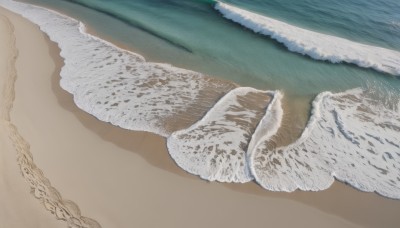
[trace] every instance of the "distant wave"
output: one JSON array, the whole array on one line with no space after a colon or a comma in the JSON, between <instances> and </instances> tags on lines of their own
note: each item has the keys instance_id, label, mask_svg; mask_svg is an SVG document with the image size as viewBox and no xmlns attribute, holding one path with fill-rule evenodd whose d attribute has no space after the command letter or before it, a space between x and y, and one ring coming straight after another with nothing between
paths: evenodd
<instances>
[{"instance_id":1,"label":"distant wave","mask_svg":"<svg viewBox=\"0 0 400 228\"><path fill-rule=\"evenodd\" d=\"M367 68L371 68L381 72L397 76L400 76L400 52L393 50L383 48L354 42L346 39L319 33L301 28L270 18L221 2L217 1L214 8L219 11L224 17L237 23L253 31L270 37L285 45L290 51L302 54L318 60L325 60L334 63L344 62Z\"/></svg>"},{"instance_id":2,"label":"distant wave","mask_svg":"<svg viewBox=\"0 0 400 228\"><path fill-rule=\"evenodd\" d=\"M364 191L375 191L385 196L400 199L400 104L396 103L390 108L381 104L375 97L360 89L334 94L327 92L321 94L314 100L311 118L300 139L288 146L276 148L274 140L282 121L283 111L281 103L282 95L276 91L262 91L251 88L239 87L233 83L214 79L193 71L182 69L166 64L148 62L140 55L118 48L112 44L86 33L84 25L76 20L53 11L27 4L6 0L0 0L1 5L22 15L38 25L54 41L59 45L65 64L61 72L61 86L73 95L77 106L101 120L126 129L153 132L168 138L167 145L172 157L180 167L207 180L229 182L246 182L254 179L264 188L276 191L292 191L296 189L317 191L328 188L336 178ZM397 96L395 101L400 102Z\"/></svg>"}]
</instances>

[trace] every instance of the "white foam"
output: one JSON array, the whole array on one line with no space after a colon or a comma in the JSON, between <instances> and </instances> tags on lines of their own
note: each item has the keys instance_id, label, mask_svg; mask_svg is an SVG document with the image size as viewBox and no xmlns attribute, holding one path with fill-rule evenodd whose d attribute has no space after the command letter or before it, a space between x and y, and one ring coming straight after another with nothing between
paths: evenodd
<instances>
[{"instance_id":1,"label":"white foam","mask_svg":"<svg viewBox=\"0 0 400 228\"><path fill-rule=\"evenodd\" d=\"M237 23L253 31L270 37L285 45L290 51L310 56L311 58L319 60L326 60L335 63L345 62L357 65L361 67L370 68L374 69L378 71L398 76L400 75L400 52L393 50L383 48L354 42L346 39L319 33L301 28L236 7L220 2L216 2L215 9L222 13L224 17Z\"/></svg>"},{"instance_id":2,"label":"white foam","mask_svg":"<svg viewBox=\"0 0 400 228\"><path fill-rule=\"evenodd\" d=\"M248 148L248 153L250 157L253 153L253 151L258 145L258 144L269 139L276 134L281 125L282 120L283 116L283 111L281 102L283 95L278 91L271 93L273 99L268 106L268 107L264 116L261 120L253 134L250 142Z\"/></svg>"},{"instance_id":3,"label":"white foam","mask_svg":"<svg viewBox=\"0 0 400 228\"><path fill-rule=\"evenodd\" d=\"M351 185L360 190L370 192L376 192L387 197L400 199L400 112L398 108L389 109L360 89L334 94L327 92L320 94L313 103L312 115L308 124L299 140L286 147L275 148L271 139L259 144L251 158L252 170L256 180L264 188L276 191L293 191L297 189L316 191L328 188L336 178Z\"/></svg>"},{"instance_id":4,"label":"white foam","mask_svg":"<svg viewBox=\"0 0 400 228\"><path fill-rule=\"evenodd\" d=\"M20 14L40 26L40 29L49 35L50 39L58 43L61 50L61 55L65 61L65 65L61 71L61 87L74 95L74 101L80 108L102 120L127 129L149 131L165 136L171 133L164 128L165 120L183 113L189 108L195 105L200 96L202 89L218 91L222 94L229 90L229 86L216 80L208 80L200 73L178 68L165 64L146 62L142 56L119 48L110 43L95 37L85 32L85 28L82 23L74 19L47 9L27 4L6 0L0 0L1 4L5 7ZM216 102L221 95L214 96ZM209 106L213 105L211 100Z\"/></svg>"},{"instance_id":5,"label":"white foam","mask_svg":"<svg viewBox=\"0 0 400 228\"><path fill-rule=\"evenodd\" d=\"M212 181L216 180L222 182L237 182L242 183L247 182L253 179L248 165L246 151L254 130L265 113L266 107L270 100L270 92L261 91L251 88L240 87L231 91L225 96L198 122L189 128L173 133L168 139L167 143L171 156L181 168L204 179Z\"/></svg>"}]
</instances>

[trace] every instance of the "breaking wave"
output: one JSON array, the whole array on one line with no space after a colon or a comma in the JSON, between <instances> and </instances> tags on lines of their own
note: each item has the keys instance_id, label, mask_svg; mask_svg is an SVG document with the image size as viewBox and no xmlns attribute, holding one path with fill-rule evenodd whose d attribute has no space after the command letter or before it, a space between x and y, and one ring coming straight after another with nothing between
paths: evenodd
<instances>
[{"instance_id":1,"label":"breaking wave","mask_svg":"<svg viewBox=\"0 0 400 228\"><path fill-rule=\"evenodd\" d=\"M268 36L277 41L285 45L290 51L306 55L317 60L325 60L334 63L339 63L343 62L357 65L358 67L371 68L377 71L397 76L400 76L400 52L393 50L383 48L359 43L342 38L319 33L301 28L261 15L221 2L216 1L215 9L219 11L224 17L237 23L257 33Z\"/></svg>"}]
</instances>

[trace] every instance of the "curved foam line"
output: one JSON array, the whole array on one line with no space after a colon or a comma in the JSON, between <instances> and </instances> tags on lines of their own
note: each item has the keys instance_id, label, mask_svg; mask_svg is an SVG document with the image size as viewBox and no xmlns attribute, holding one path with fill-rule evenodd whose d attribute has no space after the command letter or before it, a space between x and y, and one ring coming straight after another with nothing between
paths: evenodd
<instances>
[{"instance_id":1,"label":"curved foam line","mask_svg":"<svg viewBox=\"0 0 400 228\"><path fill-rule=\"evenodd\" d=\"M170 155L181 168L190 173L199 176L203 179L211 181L245 183L252 180L253 178L248 165L246 151L240 148L241 143L245 140L247 132L243 129L234 125L238 124L226 117L230 114L238 114L238 122L254 118L258 120L252 112L255 110L233 111L227 111L231 109L239 109L240 105L237 102L237 97L246 95L252 93L271 94L273 92L267 92L248 87L239 87L229 92L216 103L206 114L203 118L189 128L175 132L168 138L167 145ZM221 152L221 162L215 165L211 164L210 160L216 159L213 154L209 155L207 149L210 147ZM202 134L200 139L196 130L199 130ZM245 128L250 128L248 121ZM239 162L243 162L243 166L239 166ZM223 133L222 128L228 131ZM259 121L257 121L257 126L260 126ZM194 134L197 137L189 137ZM234 154L230 153L234 150ZM212 141L214 139L219 141ZM229 143L225 145L222 144Z\"/></svg>"},{"instance_id":2,"label":"curved foam line","mask_svg":"<svg viewBox=\"0 0 400 228\"><path fill-rule=\"evenodd\" d=\"M253 153L254 148L256 148L261 141L266 140L276 134L281 125L282 120L283 116L283 110L281 105L281 101L283 97L282 93L278 91L270 93L273 95L273 99L270 103L263 118L259 123L255 131L252 136L247 152L250 158Z\"/></svg>"},{"instance_id":3,"label":"curved foam line","mask_svg":"<svg viewBox=\"0 0 400 228\"><path fill-rule=\"evenodd\" d=\"M288 146L269 149L266 142L260 146L250 159L252 171L256 181L263 187L269 190L293 192L297 189L311 191L317 191L327 189L337 179L365 192L374 192L390 198L399 199L400 179L400 146L397 142L400 134L400 110L388 108L368 96L368 91L357 89L353 89L340 93L333 94L329 92L325 92L318 95L313 102L311 117L300 138Z\"/></svg>"},{"instance_id":4,"label":"curved foam line","mask_svg":"<svg viewBox=\"0 0 400 228\"><path fill-rule=\"evenodd\" d=\"M224 17L237 23L253 31L270 37L285 45L290 51L306 55L317 60L325 60L334 63L344 62L356 65L360 67L375 69L377 71L397 76L400 76L400 52L388 49L359 43L342 38L324 34L304 29L261 15L221 2L217 1L215 7Z\"/></svg>"},{"instance_id":5,"label":"curved foam line","mask_svg":"<svg viewBox=\"0 0 400 228\"><path fill-rule=\"evenodd\" d=\"M60 84L62 88L74 95L74 102L81 109L101 120L126 129L152 132L164 136L168 136L175 130L172 122L167 122L168 118L176 117L181 118L186 118L190 108L197 109L192 118L197 118L207 111L221 96L236 86L232 83L210 78L200 73L175 67L168 64L147 62L144 57L130 51L122 49L109 42L88 34L83 23L70 17L45 8L8 0L0 0L4 5L39 25L40 29L49 35L50 39L59 44L65 65L61 68L61 79ZM188 122L187 126L191 126L191 119L186 119L182 122Z\"/></svg>"},{"instance_id":6,"label":"curved foam line","mask_svg":"<svg viewBox=\"0 0 400 228\"><path fill-rule=\"evenodd\" d=\"M333 95L331 92L322 92L313 100L312 105L311 111L310 118L307 124L300 137L295 141L289 145L283 148L286 150L290 150L296 147L302 143L302 142L306 141L312 130L315 126L315 123L321 118L320 113L320 105L323 99L327 96ZM255 145L250 152L249 157L249 162L252 173L254 177L254 180L264 188L268 190L275 191L294 192L297 188L305 191L313 190L304 188L296 183L295 182L296 187L275 189L271 186L266 186L265 183L266 180L262 179L258 174L255 164L255 158L256 154L255 151L262 143L271 139L272 134L267 136L259 139ZM283 110L279 99L278 102L274 105L279 106L276 117L280 121L279 126L274 125L273 129L277 128L276 129L274 135L278 130L280 125L283 118ZM333 177L332 180L325 188L318 189L323 190L329 187L333 182Z\"/></svg>"}]
</instances>

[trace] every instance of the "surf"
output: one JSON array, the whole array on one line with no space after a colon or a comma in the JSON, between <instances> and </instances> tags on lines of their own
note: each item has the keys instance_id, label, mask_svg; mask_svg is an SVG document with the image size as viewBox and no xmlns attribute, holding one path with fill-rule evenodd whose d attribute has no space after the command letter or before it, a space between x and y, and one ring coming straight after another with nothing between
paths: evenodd
<instances>
[{"instance_id":1,"label":"surf","mask_svg":"<svg viewBox=\"0 0 400 228\"><path fill-rule=\"evenodd\" d=\"M286 191L291 192L297 189L309 191L317 191L327 189L336 179L348 184L362 191L371 192L376 192L381 195L391 198L400 199L400 144L398 140L400 136L400 112L397 94L389 107L377 99L369 89L354 89L340 93L324 92L318 95L313 102L312 112L309 122L299 139L288 146L276 147L273 139L261 141L256 147L251 155L250 161L256 181L264 188L275 191Z\"/></svg>"},{"instance_id":2,"label":"surf","mask_svg":"<svg viewBox=\"0 0 400 228\"><path fill-rule=\"evenodd\" d=\"M253 148L249 146L253 141L257 141L262 134L267 137L275 134L274 127L270 126L275 124L279 125L280 122L271 117L271 112L274 112L277 107L274 106L277 99L280 100L281 96L279 92L257 90L253 88L240 87L231 91L215 104L207 113L203 118L189 128L175 132L168 138L167 145L171 156L181 168L204 179L211 181L244 183L253 180L248 161L248 152ZM273 123L267 122L272 120Z\"/></svg>"},{"instance_id":3,"label":"surf","mask_svg":"<svg viewBox=\"0 0 400 228\"><path fill-rule=\"evenodd\" d=\"M261 15L218 1L216 1L214 8L218 11L227 19L239 24L252 31L269 37L286 46L289 51L310 57L316 60L328 61L332 63L347 63L356 65L360 67L373 69L380 72L396 76L400 76L400 52L384 48L359 43L346 39L316 32L297 27L281 21Z\"/></svg>"}]
</instances>

